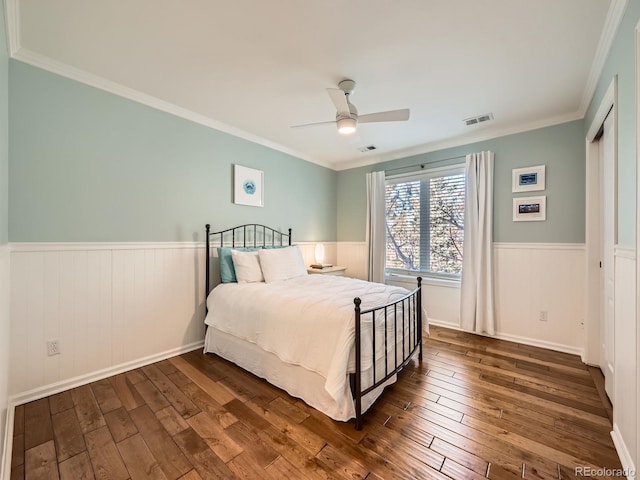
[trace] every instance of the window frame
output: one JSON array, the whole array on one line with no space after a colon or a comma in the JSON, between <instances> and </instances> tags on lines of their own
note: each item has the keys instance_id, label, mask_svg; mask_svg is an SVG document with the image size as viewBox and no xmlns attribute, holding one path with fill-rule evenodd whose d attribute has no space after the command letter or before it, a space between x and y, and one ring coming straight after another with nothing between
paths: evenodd
<instances>
[{"instance_id":1,"label":"window frame","mask_svg":"<svg viewBox=\"0 0 640 480\"><path fill-rule=\"evenodd\" d=\"M466 179L465 162L431 168L419 171L408 172L387 176L385 179L385 187L390 184L395 184L416 181L423 181L445 176L463 174L465 182L465 209L466 207ZM419 276L426 277L437 281L452 282L461 282L462 272L458 274L442 272L435 272L423 270L418 271L386 266L386 239L385 242L385 277L393 276L397 277L408 276L414 277ZM385 225L387 219L385 213Z\"/></svg>"}]
</instances>

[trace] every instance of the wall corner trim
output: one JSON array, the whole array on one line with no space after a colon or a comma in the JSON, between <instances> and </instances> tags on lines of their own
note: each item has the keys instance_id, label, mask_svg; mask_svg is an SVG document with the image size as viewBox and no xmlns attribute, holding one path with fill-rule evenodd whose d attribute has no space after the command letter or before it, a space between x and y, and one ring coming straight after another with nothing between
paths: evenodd
<instances>
[{"instance_id":1,"label":"wall corner trim","mask_svg":"<svg viewBox=\"0 0 640 480\"><path fill-rule=\"evenodd\" d=\"M610 433L616 450L620 458L622 466L627 478L631 480L636 480L636 467L633 462L633 458L627 446L624 441L620 431L616 423L613 424L613 429Z\"/></svg>"},{"instance_id":2,"label":"wall corner trim","mask_svg":"<svg viewBox=\"0 0 640 480\"><path fill-rule=\"evenodd\" d=\"M205 249L205 242L12 242L8 244L11 253L34 252L69 251L84 251L127 250L162 249Z\"/></svg>"},{"instance_id":3,"label":"wall corner trim","mask_svg":"<svg viewBox=\"0 0 640 480\"><path fill-rule=\"evenodd\" d=\"M621 23L628 4L628 0L613 0L610 6L601 35L585 87L579 110L583 117L589 107L596 89L598 82L619 27Z\"/></svg>"},{"instance_id":4,"label":"wall corner trim","mask_svg":"<svg viewBox=\"0 0 640 480\"><path fill-rule=\"evenodd\" d=\"M0 469L0 480L10 480L11 474L12 449L13 445L13 435L14 423L15 403L9 401L7 409L5 424L5 433L1 458Z\"/></svg>"},{"instance_id":5,"label":"wall corner trim","mask_svg":"<svg viewBox=\"0 0 640 480\"><path fill-rule=\"evenodd\" d=\"M617 245L614 248L614 256L616 257L623 258L635 261L637 256L635 248L629 247L624 247Z\"/></svg>"},{"instance_id":6,"label":"wall corner trim","mask_svg":"<svg viewBox=\"0 0 640 480\"><path fill-rule=\"evenodd\" d=\"M14 15L9 7L10 2L16 4L18 0L7 0L8 23L8 29L11 58L44 70L147 106L155 109L234 136L321 166L326 168L333 169L333 165L322 161L306 153L297 151L275 142L232 126L207 116L107 79L21 47L19 36L19 12L16 7Z\"/></svg>"},{"instance_id":7,"label":"wall corner trim","mask_svg":"<svg viewBox=\"0 0 640 480\"><path fill-rule=\"evenodd\" d=\"M493 245L494 249L518 249L541 250L568 250L585 251L585 243L551 243L547 242L543 243L530 243L508 242L494 242Z\"/></svg>"}]
</instances>

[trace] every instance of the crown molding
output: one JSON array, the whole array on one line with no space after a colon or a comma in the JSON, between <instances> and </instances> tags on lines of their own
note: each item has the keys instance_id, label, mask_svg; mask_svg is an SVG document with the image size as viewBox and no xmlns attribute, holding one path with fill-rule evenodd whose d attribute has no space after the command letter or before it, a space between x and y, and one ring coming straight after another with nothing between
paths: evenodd
<instances>
[{"instance_id":1,"label":"crown molding","mask_svg":"<svg viewBox=\"0 0 640 480\"><path fill-rule=\"evenodd\" d=\"M20 48L20 28L19 9L18 0L4 0L4 8L7 39L9 50L9 54L12 58Z\"/></svg>"},{"instance_id":2,"label":"crown molding","mask_svg":"<svg viewBox=\"0 0 640 480\"><path fill-rule=\"evenodd\" d=\"M14 59L47 71L119 96L161 111L214 129L272 149L321 166L327 168L333 168L330 164L321 161L304 153L290 149L282 145L213 119L201 114L141 92L104 78L55 60L21 47L10 56Z\"/></svg>"},{"instance_id":3,"label":"crown molding","mask_svg":"<svg viewBox=\"0 0 640 480\"><path fill-rule=\"evenodd\" d=\"M619 27L621 23L628 4L628 0L612 0L596 51L592 65L583 94L579 109L583 117L589 107L594 94L606 60L608 56Z\"/></svg>"},{"instance_id":4,"label":"crown molding","mask_svg":"<svg viewBox=\"0 0 640 480\"><path fill-rule=\"evenodd\" d=\"M360 160L348 161L338 164L334 164L330 167L335 170L339 171L366 166L413 156L466 145L473 143L525 132L560 124L582 119L585 116L579 112L567 114L536 121L521 125L501 127L484 130L477 134L460 136L445 140L423 144L418 146Z\"/></svg>"},{"instance_id":5,"label":"crown molding","mask_svg":"<svg viewBox=\"0 0 640 480\"><path fill-rule=\"evenodd\" d=\"M36 53L22 47L20 41L20 15L19 0L4 0L8 44L10 57L14 59L62 76L114 94L176 116L226 133L295 157L328 168L332 167L328 164L301 152L295 151L277 143L249 133L237 128L190 110L114 82Z\"/></svg>"},{"instance_id":6,"label":"crown molding","mask_svg":"<svg viewBox=\"0 0 640 480\"><path fill-rule=\"evenodd\" d=\"M298 151L187 109L52 59L24 48L20 45L20 17L19 0L4 0L9 51L11 58L79 82L176 116L252 142L335 171L340 171L389 161L460 146L582 119L588 109L608 54L628 4L628 0L612 0L598 45L590 73L578 111L521 125L484 130L480 133L473 135L463 135L441 141L428 143L402 150L367 157L363 159L352 159L339 162L331 162L317 158L307 153Z\"/></svg>"}]
</instances>

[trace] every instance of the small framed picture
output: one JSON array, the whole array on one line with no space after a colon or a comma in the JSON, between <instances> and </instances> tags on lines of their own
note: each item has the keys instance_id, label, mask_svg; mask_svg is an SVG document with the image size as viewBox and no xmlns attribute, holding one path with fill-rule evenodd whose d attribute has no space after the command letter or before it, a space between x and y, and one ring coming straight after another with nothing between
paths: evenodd
<instances>
[{"instance_id":1,"label":"small framed picture","mask_svg":"<svg viewBox=\"0 0 640 480\"><path fill-rule=\"evenodd\" d=\"M512 192L517 192L540 191L545 190L545 165L541 165L537 166L514 169L512 171Z\"/></svg>"},{"instance_id":2,"label":"small framed picture","mask_svg":"<svg viewBox=\"0 0 640 480\"><path fill-rule=\"evenodd\" d=\"M546 196L537 196L535 197L521 197L513 199L513 221L546 221Z\"/></svg>"},{"instance_id":3,"label":"small framed picture","mask_svg":"<svg viewBox=\"0 0 640 480\"><path fill-rule=\"evenodd\" d=\"M234 204L264 207L264 188L263 184L264 176L264 172L259 170L254 169L238 165L234 165Z\"/></svg>"}]
</instances>

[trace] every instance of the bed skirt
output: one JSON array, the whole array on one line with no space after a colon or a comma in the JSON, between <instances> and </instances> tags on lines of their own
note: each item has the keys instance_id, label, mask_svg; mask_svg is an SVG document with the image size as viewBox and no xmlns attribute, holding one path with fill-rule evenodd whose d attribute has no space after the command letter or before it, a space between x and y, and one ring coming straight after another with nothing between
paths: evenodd
<instances>
[{"instance_id":1,"label":"bed skirt","mask_svg":"<svg viewBox=\"0 0 640 480\"><path fill-rule=\"evenodd\" d=\"M278 358L275 354L265 351L255 344L240 339L209 326L206 333L204 348L204 353L214 353L278 387L284 390L290 395L301 399L309 405L337 421L346 421L355 417L355 408L348 380L345 384L345 389L339 401L330 396L324 388L326 379L319 374L297 365L285 363ZM395 382L397 377L393 376L384 384L363 397L362 402L363 412L367 410L382 392L385 387Z\"/></svg>"}]
</instances>

